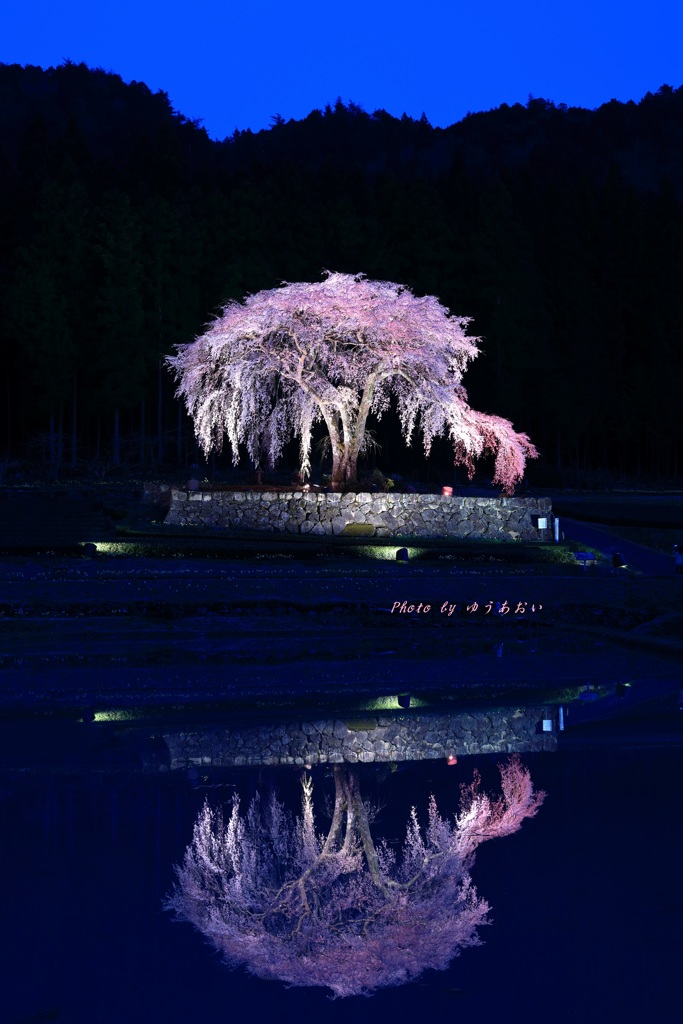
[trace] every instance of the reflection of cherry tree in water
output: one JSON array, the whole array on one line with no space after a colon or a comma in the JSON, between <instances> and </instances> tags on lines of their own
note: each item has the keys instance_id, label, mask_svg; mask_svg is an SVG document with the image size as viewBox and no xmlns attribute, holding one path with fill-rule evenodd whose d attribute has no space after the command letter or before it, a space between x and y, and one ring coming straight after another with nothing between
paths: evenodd
<instances>
[{"instance_id":1,"label":"reflection of cherry tree in water","mask_svg":"<svg viewBox=\"0 0 683 1024\"><path fill-rule=\"evenodd\" d=\"M368 994L378 987L406 983L428 968L444 969L462 948L480 944L476 929L487 922L488 904L478 897L469 873L479 843L517 831L524 819L535 815L546 794L534 792L528 772L515 757L500 767L503 795L495 800L480 791L478 772L469 786L462 786L460 814L450 823L440 818L434 798L430 797L427 829L422 833L413 807L400 857L383 842L372 841L367 806L361 798L356 770L335 765L335 803L328 836L315 834L311 777L303 776L303 815L295 820L273 795L264 803L257 794L245 816L239 815L239 799L235 798L228 822L206 803L199 816L182 866L176 868L178 883L166 904L212 940L232 966L243 965L256 976L304 986L327 986L338 996Z\"/></svg>"}]
</instances>

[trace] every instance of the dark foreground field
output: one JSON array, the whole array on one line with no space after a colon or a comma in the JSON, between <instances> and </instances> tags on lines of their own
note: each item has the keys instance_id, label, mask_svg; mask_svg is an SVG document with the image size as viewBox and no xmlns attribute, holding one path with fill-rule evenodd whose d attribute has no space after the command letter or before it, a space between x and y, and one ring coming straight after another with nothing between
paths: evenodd
<instances>
[{"instance_id":1,"label":"dark foreground field","mask_svg":"<svg viewBox=\"0 0 683 1024\"><path fill-rule=\"evenodd\" d=\"M453 697L475 692L482 696L563 688L599 681L611 684L636 676L675 677L681 652L680 621L674 614L683 584L679 579L638 577L609 569L602 572L569 566L361 561L166 559L73 559L53 557L6 560L0 569L0 705L5 711L49 706L63 710L125 703L189 705L209 701L244 707L252 702L286 704L298 700L346 703L355 698L407 688Z\"/></svg>"},{"instance_id":2,"label":"dark foreground field","mask_svg":"<svg viewBox=\"0 0 683 1024\"><path fill-rule=\"evenodd\" d=\"M164 529L154 511L135 504L118 511L118 531L106 507L93 508L83 496L63 496L46 516L45 502L21 498L24 520L18 521L13 500L2 502L6 541L25 535L27 518L46 531L54 521L55 551L47 535L28 555L9 547L0 566L0 708L3 714L56 712L81 715L125 706L164 710L210 707L244 713L261 708L345 707L405 689L445 703L523 700L524 695L568 700L571 691L589 684L609 688L638 679L648 692L676 685L683 651L683 579L673 576L669 560L636 547L646 571L613 568L609 552L619 541L604 522L597 536L596 563L584 570L567 546L413 543L408 562L396 562L396 547L360 542L345 547L268 537L244 539ZM615 518L619 503L566 496L555 503L568 514L587 509L593 517ZM679 498L659 501L629 499L630 517L640 508L643 522L680 513ZM84 541L96 542L97 554L89 559L73 536L78 526Z\"/></svg>"}]
</instances>

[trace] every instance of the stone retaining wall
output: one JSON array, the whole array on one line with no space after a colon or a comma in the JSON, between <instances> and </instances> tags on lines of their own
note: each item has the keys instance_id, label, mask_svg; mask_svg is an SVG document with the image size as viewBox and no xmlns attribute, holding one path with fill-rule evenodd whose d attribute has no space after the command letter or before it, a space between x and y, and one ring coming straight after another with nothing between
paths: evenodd
<instances>
[{"instance_id":1,"label":"stone retaining wall","mask_svg":"<svg viewBox=\"0 0 683 1024\"><path fill-rule=\"evenodd\" d=\"M499 711L387 715L281 724L264 724L231 729L207 729L164 734L164 739L169 752L169 765L172 770L200 765L225 767L267 765L309 765L325 763L389 762L444 758L451 755L557 750L557 738L555 732L543 732L541 726L544 719L554 720L556 709L534 708Z\"/></svg>"},{"instance_id":2,"label":"stone retaining wall","mask_svg":"<svg viewBox=\"0 0 683 1024\"><path fill-rule=\"evenodd\" d=\"M220 527L241 530L275 531L316 536L359 535L382 537L447 537L476 540L483 539L536 541L550 538L551 530L547 529L543 538L536 525L538 516L547 518L549 528L552 524L550 498L495 498L396 493L318 493L299 491L285 493L259 492L192 491L172 489L171 506L164 523L176 526Z\"/></svg>"},{"instance_id":3,"label":"stone retaining wall","mask_svg":"<svg viewBox=\"0 0 683 1024\"><path fill-rule=\"evenodd\" d=\"M143 485L143 494L142 501L144 505L149 505L159 509L164 509L167 513L170 508L171 502L171 486L166 483L162 483L154 481L146 481Z\"/></svg>"}]
</instances>

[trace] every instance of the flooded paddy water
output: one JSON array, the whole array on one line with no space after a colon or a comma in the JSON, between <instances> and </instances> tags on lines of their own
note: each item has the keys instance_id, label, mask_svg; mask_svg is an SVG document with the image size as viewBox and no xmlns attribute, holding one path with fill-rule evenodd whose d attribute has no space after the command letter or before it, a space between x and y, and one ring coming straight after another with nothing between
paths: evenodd
<instances>
[{"instance_id":1,"label":"flooded paddy water","mask_svg":"<svg viewBox=\"0 0 683 1024\"><path fill-rule=\"evenodd\" d=\"M635 583L622 575L592 576L566 568L379 561L299 563L288 560L71 559L45 556L5 561L0 588L0 866L7 880L2 930L9 980L0 991L0 1020L18 1022L180 1024L199 1017L242 1013L294 1022L312 1014L330 1020L391 1015L400 1020L430 1012L497 1022L510 1016L511 999L529 1022L668 1019L677 998L677 948L682 912L679 887L681 736L678 702L681 662L672 646L621 645L612 632L630 633L648 619L660 580ZM252 730L252 737L301 730L310 746L313 725L327 719L380 749L388 743L387 760L356 764L361 790L378 809L372 830L394 848L403 842L411 806L424 826L432 791L445 818L457 813L460 789L478 769L487 792L500 792L496 764L517 748L546 802L518 833L484 844L470 870L479 895L490 904L490 923L478 929L484 946L463 949L444 970L429 969L402 985L333 1001L326 987L291 987L227 966L199 931L177 922L163 906L205 800L229 813L232 797L277 791L291 813L301 813L301 772L313 779L317 828L328 830L335 758L291 764L230 764L191 755L189 737ZM523 709L537 709L539 738L549 721L553 743L533 750L521 734L494 750L490 730L520 719ZM485 718L481 752L463 753L461 722L455 721L443 744L435 722L468 715L470 741ZM432 716L403 757L391 724L421 716ZM189 754L178 764L169 753L180 734Z\"/></svg>"},{"instance_id":2,"label":"flooded paddy water","mask_svg":"<svg viewBox=\"0 0 683 1024\"><path fill-rule=\"evenodd\" d=\"M668 1020L677 1004L681 907L679 879L680 825L677 804L681 765L680 748L565 751L524 756L535 785L548 793L540 812L518 834L484 845L471 872L479 894L489 903L491 924L480 928L482 947L466 949L444 971L429 970L410 984L380 989L369 999L354 997L332 1001L324 988L289 988L225 966L216 950L188 924L176 923L163 905L205 799L228 810L234 791L246 799L273 784L293 812L301 801L298 773L291 769L244 769L205 778L183 772L162 776L87 771L3 773L0 799L1 863L5 880L2 932L6 978L1 991L2 1019L10 1023L46 1020L76 1024L164 1021L179 1024L198 1018L246 1014L259 1020L274 1016L288 1024L312 1015L331 1021L376 1019L378 1014L402 1019L423 1014L425 1003L437 1014L496 1022L509 1017L511 998L529 1023ZM478 767L486 787L495 792L496 773L492 757L474 757L450 768L443 762L414 762L382 779L371 766L362 777L367 793L384 805L374 830L390 842L402 842L411 805L425 822L429 793L434 792L441 812L451 817L457 807L458 786ZM316 796L330 790L329 768L312 770ZM329 827L329 819L319 812L320 827Z\"/></svg>"}]
</instances>

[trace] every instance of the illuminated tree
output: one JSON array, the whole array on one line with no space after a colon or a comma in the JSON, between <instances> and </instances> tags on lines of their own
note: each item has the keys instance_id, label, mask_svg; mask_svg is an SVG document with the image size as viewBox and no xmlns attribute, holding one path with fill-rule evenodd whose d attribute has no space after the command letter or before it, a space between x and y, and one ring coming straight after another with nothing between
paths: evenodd
<instances>
[{"instance_id":1,"label":"illuminated tree","mask_svg":"<svg viewBox=\"0 0 683 1024\"><path fill-rule=\"evenodd\" d=\"M434 438L447 433L453 444L456 463L464 464L472 477L475 459L488 451L495 454L494 481L509 494L523 475L527 458L538 455L526 434L517 433L507 420L470 409L461 381L468 362L478 354L477 339L464 333L470 319L452 315L434 296L415 297L407 287L390 282L368 281L362 275L329 274L324 282L288 284L229 303L208 330L193 343L178 346L178 355L167 358L179 381L177 394L184 399L205 455L215 447L219 452L226 434L237 465L241 442L256 465L264 453L272 467L282 453L284 443L293 435L300 439L301 473L309 474L312 425L321 419L327 428L333 461L332 482L336 487L355 479L358 456L365 450L368 415L380 418L395 397L405 442L410 444L415 428L420 428L427 457Z\"/></svg>"},{"instance_id":2,"label":"illuminated tree","mask_svg":"<svg viewBox=\"0 0 683 1024\"><path fill-rule=\"evenodd\" d=\"M462 948L481 944L476 928L488 922L489 905L478 897L469 873L479 843L517 831L524 819L535 815L546 794L534 792L528 771L513 757L501 770L503 795L495 800L480 792L478 774L471 785L462 787L461 811L451 824L440 817L434 798L430 797L427 829L422 833L413 807L400 857L385 843L375 844L371 835L367 806L361 798L356 770L335 765L335 801L331 826L326 836L315 833L311 777L303 776L303 816L294 819L273 795L263 804L257 794L245 817L239 814L239 797L235 797L228 822L206 803L200 813L182 865L176 867L178 882L166 905L205 934L224 955L229 966L244 965L253 975L301 986L325 986L339 996L369 994L377 988L409 982L427 968L445 969Z\"/></svg>"}]
</instances>

